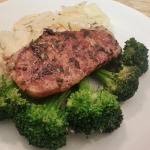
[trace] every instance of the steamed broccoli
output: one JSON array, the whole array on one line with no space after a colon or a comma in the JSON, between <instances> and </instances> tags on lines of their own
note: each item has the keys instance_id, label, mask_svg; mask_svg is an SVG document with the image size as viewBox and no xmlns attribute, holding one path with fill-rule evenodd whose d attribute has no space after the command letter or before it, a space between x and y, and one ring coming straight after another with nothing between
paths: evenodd
<instances>
[{"instance_id":1,"label":"steamed broccoli","mask_svg":"<svg viewBox=\"0 0 150 150\"><path fill-rule=\"evenodd\" d=\"M122 68L123 63L122 62L122 55L121 53L118 57L113 59L105 65L104 65L103 69L113 72L119 72Z\"/></svg>"},{"instance_id":2,"label":"steamed broccoli","mask_svg":"<svg viewBox=\"0 0 150 150\"><path fill-rule=\"evenodd\" d=\"M140 71L140 75L141 75L147 71L148 69L148 49L144 46L145 45L141 43L136 41L135 38L133 38L129 39L127 42L126 40L126 44L124 48L123 57L122 55L123 64L129 66L135 66L139 67Z\"/></svg>"},{"instance_id":3,"label":"steamed broccoli","mask_svg":"<svg viewBox=\"0 0 150 150\"><path fill-rule=\"evenodd\" d=\"M63 104L65 99L66 99L70 92L69 91L65 93L62 93L64 94L58 96L58 95L52 97L49 102L42 104L38 104L30 103L30 104L24 111L20 112L16 115L15 120L16 126L21 134L26 137L30 144L34 145L39 147L52 149L54 150L66 144L66 131L67 127L66 114L63 108Z\"/></svg>"},{"instance_id":4,"label":"steamed broccoli","mask_svg":"<svg viewBox=\"0 0 150 150\"><path fill-rule=\"evenodd\" d=\"M12 118L16 112L20 109L22 109L26 106L28 102L24 99L22 98L18 88L16 86L13 81L6 77L5 78L3 74L1 77L0 75L0 120Z\"/></svg>"},{"instance_id":5,"label":"steamed broccoli","mask_svg":"<svg viewBox=\"0 0 150 150\"><path fill-rule=\"evenodd\" d=\"M94 90L89 82L89 79L86 79L80 83L80 85L79 90L74 93L72 93L67 102L66 110L67 110L69 126L72 129L77 133L83 133L87 135L91 134L91 133L96 131L101 132L110 132L119 127L121 123L123 118L122 116L122 112L119 104L116 99L117 99L117 97L104 90Z\"/></svg>"},{"instance_id":6,"label":"steamed broccoli","mask_svg":"<svg viewBox=\"0 0 150 150\"><path fill-rule=\"evenodd\" d=\"M119 73L110 72L106 70L101 69L101 70L96 71L95 75L103 84L104 85L104 89L108 90L111 93L117 96L119 101L124 101L128 99L134 95L138 88L139 82L139 78L138 80L139 74L139 69L136 67L130 66L132 67L123 66L123 69L119 71Z\"/></svg>"}]
</instances>

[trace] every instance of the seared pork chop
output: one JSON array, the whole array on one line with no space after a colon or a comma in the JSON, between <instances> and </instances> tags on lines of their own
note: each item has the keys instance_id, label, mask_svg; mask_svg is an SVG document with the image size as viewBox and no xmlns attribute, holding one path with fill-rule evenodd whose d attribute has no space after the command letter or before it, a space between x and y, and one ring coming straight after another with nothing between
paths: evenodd
<instances>
[{"instance_id":1,"label":"seared pork chop","mask_svg":"<svg viewBox=\"0 0 150 150\"><path fill-rule=\"evenodd\" d=\"M121 52L121 49L118 43L112 34L108 30L103 27L99 27L94 29L82 29L78 31L53 32L51 29L46 29L40 37L36 40L30 43L29 46L22 48L18 53L13 55L11 59L15 57L14 62L14 66L10 72L12 78L20 88L28 94L34 97L43 97L68 90L73 86L81 81L85 77L92 73L96 68L100 67L105 64L113 58L118 56Z\"/></svg>"}]
</instances>

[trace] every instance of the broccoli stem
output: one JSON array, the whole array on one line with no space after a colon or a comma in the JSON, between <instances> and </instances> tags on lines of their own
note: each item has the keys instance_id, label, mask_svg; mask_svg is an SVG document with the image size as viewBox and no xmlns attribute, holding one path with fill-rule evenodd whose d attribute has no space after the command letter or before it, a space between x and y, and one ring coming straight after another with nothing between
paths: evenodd
<instances>
[{"instance_id":1,"label":"broccoli stem","mask_svg":"<svg viewBox=\"0 0 150 150\"><path fill-rule=\"evenodd\" d=\"M58 99L55 99L54 105L58 108L60 108L62 104L64 101L65 100L67 99L70 94L71 94L72 90L71 89L67 91L63 93L62 93Z\"/></svg>"},{"instance_id":2,"label":"broccoli stem","mask_svg":"<svg viewBox=\"0 0 150 150\"><path fill-rule=\"evenodd\" d=\"M81 90L84 89L92 90L91 83L90 85L90 80L87 76L85 79L80 82L79 87Z\"/></svg>"},{"instance_id":3,"label":"broccoli stem","mask_svg":"<svg viewBox=\"0 0 150 150\"><path fill-rule=\"evenodd\" d=\"M91 101L94 101L96 99L97 95L96 90L95 92L94 88L90 82L90 77L87 77L81 81L79 85L79 90L85 90L92 91L93 92L91 96Z\"/></svg>"},{"instance_id":4,"label":"broccoli stem","mask_svg":"<svg viewBox=\"0 0 150 150\"><path fill-rule=\"evenodd\" d=\"M107 90L111 93L117 96L119 101L124 101L128 99L134 95L138 88L139 82L139 72L137 67L131 66L123 66L123 68L117 73L112 72L105 70L99 70L95 72L96 77L101 81L103 85L105 90Z\"/></svg>"},{"instance_id":5,"label":"broccoli stem","mask_svg":"<svg viewBox=\"0 0 150 150\"><path fill-rule=\"evenodd\" d=\"M113 84L113 79L112 81L113 74L110 72L106 70L102 69L100 70L99 70L95 72L95 76L105 85L110 84L108 85Z\"/></svg>"}]
</instances>

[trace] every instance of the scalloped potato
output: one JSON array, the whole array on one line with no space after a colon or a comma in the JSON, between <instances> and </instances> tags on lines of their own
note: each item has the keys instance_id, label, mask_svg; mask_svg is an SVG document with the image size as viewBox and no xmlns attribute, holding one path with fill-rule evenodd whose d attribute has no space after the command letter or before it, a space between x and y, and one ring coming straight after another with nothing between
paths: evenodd
<instances>
[{"instance_id":1,"label":"scalloped potato","mask_svg":"<svg viewBox=\"0 0 150 150\"><path fill-rule=\"evenodd\" d=\"M75 30L79 30L83 27L85 29L103 25L104 26L109 29L111 29L111 25L109 19L96 5L97 4L86 4L85 2L74 6L64 7L62 7L62 10L58 12L54 12L54 13L50 11L23 17L23 18L19 20L15 23L13 28L12 31L1 31L0 34L0 66L4 66L4 61L3 57L8 57L19 50L20 49L25 46L28 45L31 40L34 40L39 37L42 33L44 28L49 28L55 31ZM0 71L1 74L3 72L2 69ZM6 67L1 67L1 68L5 68Z\"/></svg>"}]
</instances>

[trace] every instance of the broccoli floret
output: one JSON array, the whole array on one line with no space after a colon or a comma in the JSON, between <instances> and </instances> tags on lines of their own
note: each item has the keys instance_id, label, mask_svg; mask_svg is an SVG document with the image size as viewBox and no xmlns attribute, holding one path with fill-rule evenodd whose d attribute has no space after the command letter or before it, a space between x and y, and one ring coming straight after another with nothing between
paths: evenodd
<instances>
[{"instance_id":1,"label":"broccoli floret","mask_svg":"<svg viewBox=\"0 0 150 150\"><path fill-rule=\"evenodd\" d=\"M106 132L110 132L119 127L121 123L123 118L121 109L119 104L116 99L117 99L117 97L104 90L94 90L89 82L89 79L86 79L80 83L80 85L79 90L74 93L72 93L67 102L66 110L68 115L68 120L70 128L74 130L77 133L83 133L87 135L97 131L100 133Z\"/></svg>"},{"instance_id":2,"label":"broccoli floret","mask_svg":"<svg viewBox=\"0 0 150 150\"><path fill-rule=\"evenodd\" d=\"M13 81L8 78L9 77L4 77L4 75L0 76L0 120L7 119L9 119L13 117L15 113L21 109L22 109L26 106L28 102L24 99L22 98L18 88L16 86Z\"/></svg>"},{"instance_id":3,"label":"broccoli floret","mask_svg":"<svg viewBox=\"0 0 150 150\"><path fill-rule=\"evenodd\" d=\"M103 69L105 69L112 72L119 72L122 68L122 55L121 53L118 57L113 59L105 65L104 65Z\"/></svg>"},{"instance_id":4,"label":"broccoli floret","mask_svg":"<svg viewBox=\"0 0 150 150\"><path fill-rule=\"evenodd\" d=\"M140 75L141 75L147 71L148 69L148 49L144 46L145 45L141 43L136 41L135 38L132 38L125 42L126 44L124 48L123 57L122 55L123 64L129 66L135 66L139 67L140 71Z\"/></svg>"},{"instance_id":5,"label":"broccoli floret","mask_svg":"<svg viewBox=\"0 0 150 150\"><path fill-rule=\"evenodd\" d=\"M70 92L66 92L59 96L58 95L54 96L53 97L49 102L42 104L38 104L30 103L30 105L25 110L21 112L16 115L15 120L16 126L21 134L26 137L29 142L29 144L43 148L48 148L54 150L66 144L67 125L68 125L66 118L66 114L64 109L63 108L64 101L67 97Z\"/></svg>"},{"instance_id":6,"label":"broccoli floret","mask_svg":"<svg viewBox=\"0 0 150 150\"><path fill-rule=\"evenodd\" d=\"M104 86L104 89L108 90L111 93L117 96L119 101L124 101L128 99L134 95L138 88L139 82L139 69L136 67L130 66L132 67L124 66L123 65L123 69L118 72L120 73L116 73L101 69L101 70L96 71L95 76L101 81Z\"/></svg>"}]
</instances>

